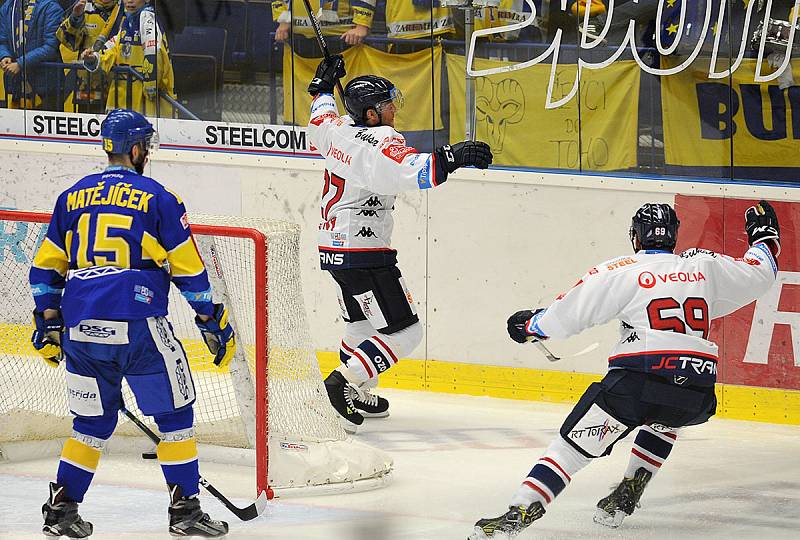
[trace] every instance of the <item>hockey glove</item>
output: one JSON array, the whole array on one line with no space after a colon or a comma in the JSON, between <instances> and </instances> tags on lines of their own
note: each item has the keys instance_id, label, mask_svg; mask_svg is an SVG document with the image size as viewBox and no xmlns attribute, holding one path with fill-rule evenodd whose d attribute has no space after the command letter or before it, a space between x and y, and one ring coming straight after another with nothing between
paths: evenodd
<instances>
[{"instance_id":1,"label":"hockey glove","mask_svg":"<svg viewBox=\"0 0 800 540\"><path fill-rule=\"evenodd\" d=\"M214 364L222 368L227 368L236 350L236 341L234 331L228 320L228 311L223 304L215 304L213 317L204 322L199 317L195 317L195 322L201 333L211 354L215 355Z\"/></svg>"},{"instance_id":2,"label":"hockey glove","mask_svg":"<svg viewBox=\"0 0 800 540\"><path fill-rule=\"evenodd\" d=\"M318 66L314 77L308 87L308 92L313 96L322 93L332 94L337 81L346 75L343 57L340 55L334 55L330 57L322 60Z\"/></svg>"},{"instance_id":3,"label":"hockey glove","mask_svg":"<svg viewBox=\"0 0 800 540\"><path fill-rule=\"evenodd\" d=\"M35 329L32 335L31 341L34 347L49 366L56 368L63 357L63 352L61 346L61 335L64 329L64 324L60 314L56 318L45 319L43 312L34 310L33 314Z\"/></svg>"},{"instance_id":4,"label":"hockey glove","mask_svg":"<svg viewBox=\"0 0 800 540\"><path fill-rule=\"evenodd\" d=\"M758 204L747 209L745 213L745 217L746 221L745 228L748 238L748 242L750 246L760 242L765 242L772 243L771 250L775 258L779 255L781 250L780 243L780 229L777 216L771 205L766 200L761 200Z\"/></svg>"},{"instance_id":5,"label":"hockey glove","mask_svg":"<svg viewBox=\"0 0 800 540\"><path fill-rule=\"evenodd\" d=\"M507 322L507 330L509 335L512 340L518 343L522 343L546 340L548 337L537 331L538 328L536 324L539 318L543 315L545 310L542 307L534 311L528 310L519 311L510 316Z\"/></svg>"},{"instance_id":6,"label":"hockey glove","mask_svg":"<svg viewBox=\"0 0 800 540\"><path fill-rule=\"evenodd\" d=\"M451 173L460 167L469 166L473 166L480 169L486 169L492 162L493 157L490 148L486 143L478 141L465 141L450 145L443 145L435 150L436 159L447 174Z\"/></svg>"}]
</instances>

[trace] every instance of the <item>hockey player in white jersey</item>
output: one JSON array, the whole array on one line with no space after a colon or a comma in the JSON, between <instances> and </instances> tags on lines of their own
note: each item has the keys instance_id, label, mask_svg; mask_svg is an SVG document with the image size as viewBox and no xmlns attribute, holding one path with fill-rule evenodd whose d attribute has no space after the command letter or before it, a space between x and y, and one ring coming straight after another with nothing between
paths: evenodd
<instances>
[{"instance_id":1,"label":"hockey player in white jersey","mask_svg":"<svg viewBox=\"0 0 800 540\"><path fill-rule=\"evenodd\" d=\"M499 517L479 520L469 540L511 538L545 514L545 508L592 459L608 455L614 444L638 428L629 465L623 480L610 495L598 502L594 520L615 528L634 511L648 482L670 453L678 428L703 423L716 413L715 387L718 356L718 346L708 339L711 321L741 308L764 294L773 285L777 272L776 258L780 252L780 232L776 213L766 201L748 209L745 217L749 248L741 259L696 248L674 255L679 222L673 208L666 204L644 204L633 217L629 234L635 254L615 258L597 265L584 275L570 291L558 297L548 308L515 312L506 322L510 338L519 343L555 338L565 338L615 318L620 319L620 338L609 356L609 372L600 382L591 384L562 425L559 434L530 471L510 501L509 511Z\"/></svg>"},{"instance_id":2,"label":"hockey player in white jersey","mask_svg":"<svg viewBox=\"0 0 800 540\"><path fill-rule=\"evenodd\" d=\"M329 272L337 284L339 303L346 328L340 347L341 365L326 378L325 384L332 405L344 419L343 424L348 431L355 432L365 416L388 416L388 400L368 392L377 382L379 374L390 368L420 343L423 333L414 305L397 265L397 254L391 245L395 196L404 191L429 189L444 184L448 175L460 167L469 166L485 169L493 161L489 146L482 142L468 141L440 147L432 153L422 153L407 145L404 137L394 129L394 114L403 102L398 89L387 79L371 75L355 77L345 86L343 99L349 116L340 117L332 92L338 79L345 75L343 59L338 55L322 61L309 87L313 99L308 130L310 140L325 158L324 184L321 201L321 221L319 229L319 249L321 268Z\"/></svg>"}]
</instances>

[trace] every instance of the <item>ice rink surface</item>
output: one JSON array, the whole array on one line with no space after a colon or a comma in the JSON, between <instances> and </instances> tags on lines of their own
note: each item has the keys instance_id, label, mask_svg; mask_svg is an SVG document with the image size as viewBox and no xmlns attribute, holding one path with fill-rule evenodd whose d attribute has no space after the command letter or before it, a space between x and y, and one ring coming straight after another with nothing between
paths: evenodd
<instances>
[{"instance_id":1,"label":"ice rink surface","mask_svg":"<svg viewBox=\"0 0 800 540\"><path fill-rule=\"evenodd\" d=\"M465 539L478 518L502 514L510 497L555 434L570 406L475 397L386 390L380 393L390 399L392 416L386 419L367 419L357 437L390 452L395 460L394 480L389 486L375 491L320 497L273 500L262 518L246 523L238 521L209 495L202 494L203 508L214 517L231 523L230 539L423 540ZM629 454L632 437L618 443L612 456L597 460L575 476L572 484L519 539L780 539L800 539L800 427L712 419L708 424L683 430L668 462L644 492L641 508L618 529L609 529L593 523L594 505L621 479ZM168 498L157 463L123 456L104 456L80 514L95 525L94 539L168 539L166 509ZM57 458L0 465L0 539L41 538L41 506L47 494L47 481L55 474ZM253 468L200 462L203 475L243 506L254 493Z\"/></svg>"}]
</instances>

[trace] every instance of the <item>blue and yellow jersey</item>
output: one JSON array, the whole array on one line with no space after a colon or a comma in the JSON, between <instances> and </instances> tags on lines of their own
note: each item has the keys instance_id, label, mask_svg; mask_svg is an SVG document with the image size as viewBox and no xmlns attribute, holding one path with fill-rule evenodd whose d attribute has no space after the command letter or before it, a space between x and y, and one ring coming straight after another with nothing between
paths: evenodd
<instances>
[{"instance_id":1,"label":"blue and yellow jersey","mask_svg":"<svg viewBox=\"0 0 800 540\"><path fill-rule=\"evenodd\" d=\"M192 237L184 204L178 196L154 180L125 167L110 167L102 173L86 176L59 196L45 237L34 259L29 279L37 310L61 309L66 326L73 326L84 319L133 320L166 315L171 279L196 312L211 316L213 312L211 289L205 267Z\"/></svg>"}]
</instances>

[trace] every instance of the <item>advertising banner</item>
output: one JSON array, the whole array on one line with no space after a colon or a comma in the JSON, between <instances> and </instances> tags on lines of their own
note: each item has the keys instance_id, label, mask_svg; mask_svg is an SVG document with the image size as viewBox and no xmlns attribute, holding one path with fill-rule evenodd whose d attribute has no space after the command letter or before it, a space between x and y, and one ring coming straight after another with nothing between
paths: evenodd
<instances>
[{"instance_id":1,"label":"advertising banner","mask_svg":"<svg viewBox=\"0 0 800 540\"><path fill-rule=\"evenodd\" d=\"M585 72L580 83L580 99L570 101L558 108L545 109L546 93L551 74L549 65L537 65L521 70L481 77L476 80L476 137L491 145L496 165L561 169L616 170L636 167L638 136L637 130L640 71L635 62L614 62L604 70ZM466 83L464 75L466 64L463 56L447 54L446 59L450 101L450 139L452 143L464 140ZM558 81L573 81L576 69L575 65L558 65L555 76ZM476 67L483 69L502 67L511 63L491 60L476 60ZM556 88L565 92L569 89L557 83Z\"/></svg>"},{"instance_id":2,"label":"advertising banner","mask_svg":"<svg viewBox=\"0 0 800 540\"><path fill-rule=\"evenodd\" d=\"M373 74L389 79L403 93L405 105L396 115L396 129L402 133L406 131L428 131L443 128L440 109L442 46L407 54L392 54L383 52L364 45L348 48L343 53L347 75L342 81L343 88L350 79L360 75ZM284 84L284 120L305 127L310 115L311 97L306 90L321 59L293 56L289 47L284 47L283 74L293 73L294 79L293 84ZM336 91L337 106L341 115L347 114L340 97Z\"/></svg>"},{"instance_id":3,"label":"advertising banner","mask_svg":"<svg viewBox=\"0 0 800 540\"><path fill-rule=\"evenodd\" d=\"M767 83L754 83L756 60L745 60L730 79L709 79L707 71L699 67L661 78L662 84L662 109L664 130L665 162L670 165L694 167L702 166L727 167L734 165L741 167L800 167L800 86L796 85L781 89L777 80ZM794 60L787 69L800 74L800 60ZM771 68L765 67L762 71L768 73Z\"/></svg>"}]
</instances>

